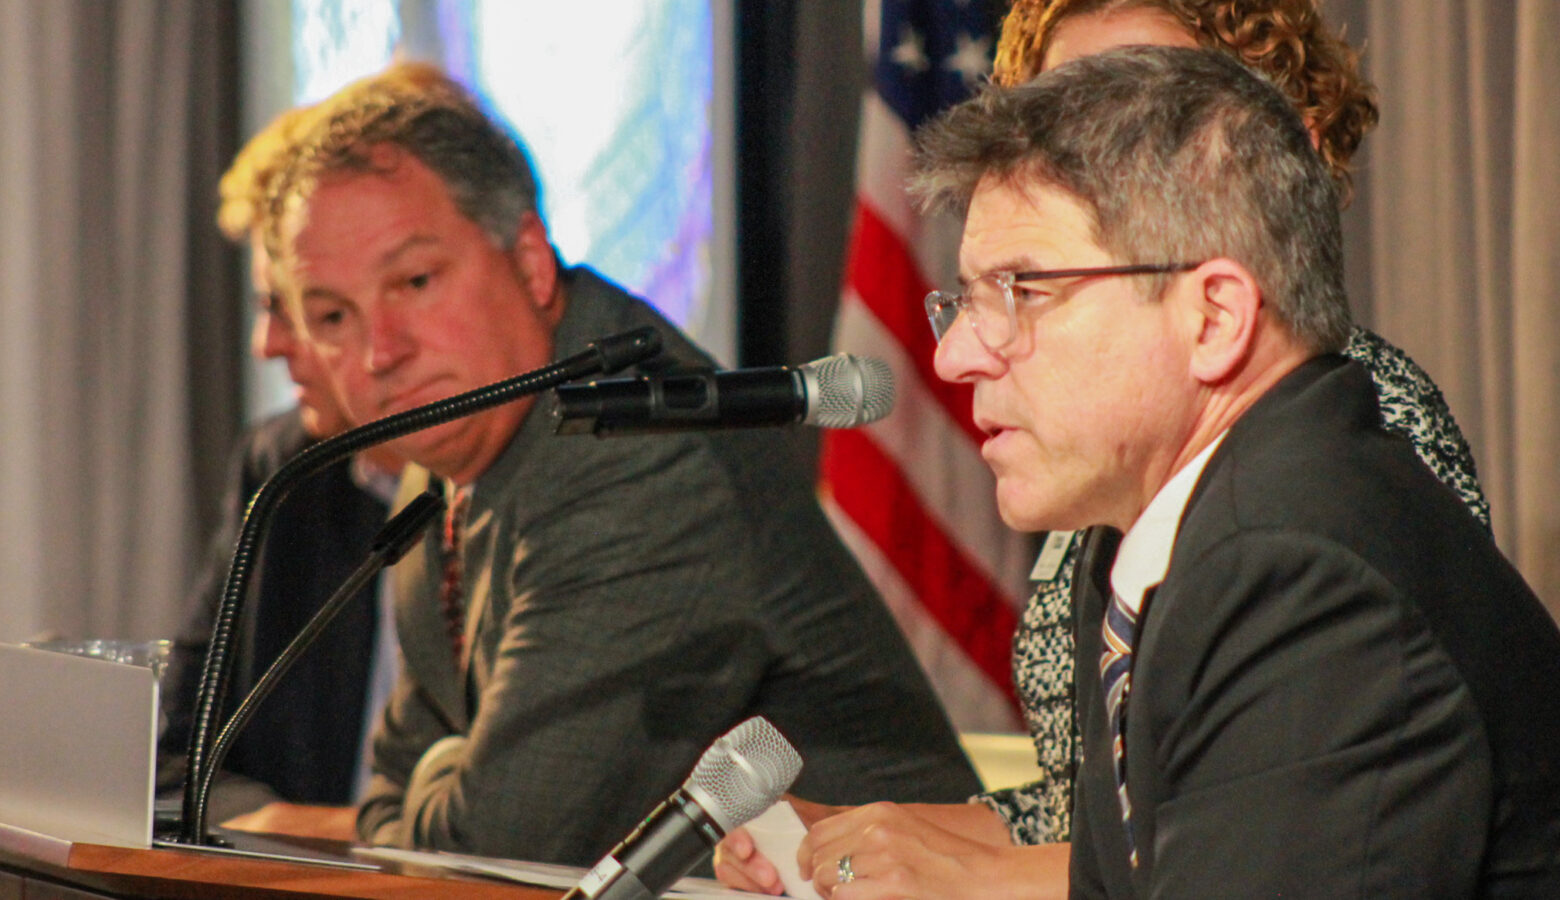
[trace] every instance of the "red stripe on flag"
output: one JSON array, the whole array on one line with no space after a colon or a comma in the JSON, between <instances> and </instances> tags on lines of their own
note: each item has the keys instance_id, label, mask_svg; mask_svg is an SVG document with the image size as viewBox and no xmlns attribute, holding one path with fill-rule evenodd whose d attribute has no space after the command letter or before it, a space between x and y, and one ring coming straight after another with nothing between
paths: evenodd
<instances>
[{"instance_id":1,"label":"red stripe on flag","mask_svg":"<svg viewBox=\"0 0 1560 900\"><path fill-rule=\"evenodd\" d=\"M991 681L1017 703L1011 677L1010 642L1017 626L1017 616L1007 600L929 516L893 460L884 454L865 432L855 430L828 431L821 463L821 478L839 506L874 543L915 592L920 603L950 637Z\"/></svg>"},{"instance_id":2,"label":"red stripe on flag","mask_svg":"<svg viewBox=\"0 0 1560 900\"><path fill-rule=\"evenodd\" d=\"M978 444L987 437L973 425L971 385L947 383L936 376L932 365L936 343L924 311L923 298L931 290L901 238L868 205L858 202L852 241L848 256L846 279L866 306L904 349L929 393L936 397L954 421Z\"/></svg>"}]
</instances>

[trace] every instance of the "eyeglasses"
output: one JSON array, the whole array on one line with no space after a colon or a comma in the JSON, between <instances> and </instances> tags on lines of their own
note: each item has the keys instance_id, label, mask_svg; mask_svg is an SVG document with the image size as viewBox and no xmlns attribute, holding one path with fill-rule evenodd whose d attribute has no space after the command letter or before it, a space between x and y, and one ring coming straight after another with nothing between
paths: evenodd
<instances>
[{"instance_id":1,"label":"eyeglasses","mask_svg":"<svg viewBox=\"0 0 1560 900\"><path fill-rule=\"evenodd\" d=\"M1004 271L989 272L968 283L961 291L933 291L926 295L925 306L936 339L939 343L951 329L961 313L968 312L975 336L987 350L996 351L1010 344L1017 335L1018 326L1013 286L1017 283L1078 277L1155 274L1189 271L1196 267L1197 263L1164 263L1014 272Z\"/></svg>"}]
</instances>

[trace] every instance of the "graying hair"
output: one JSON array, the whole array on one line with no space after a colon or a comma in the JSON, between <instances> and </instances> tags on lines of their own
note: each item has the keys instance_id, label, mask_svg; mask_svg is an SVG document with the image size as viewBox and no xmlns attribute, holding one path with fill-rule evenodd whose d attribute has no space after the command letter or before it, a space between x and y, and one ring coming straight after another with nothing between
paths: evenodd
<instances>
[{"instance_id":1,"label":"graying hair","mask_svg":"<svg viewBox=\"0 0 1560 900\"><path fill-rule=\"evenodd\" d=\"M300 140L286 174L275 185L270 199L272 231L288 203L307 197L320 180L340 173L375 173L383 168L371 151L383 145L395 146L419 160L441 178L459 212L478 226L497 247L512 249L523 217L538 210L538 183L526 154L512 134L482 110L474 98L457 83L441 75L432 83L425 74L422 82L413 86L393 79L368 79L350 86L323 102L318 120Z\"/></svg>"},{"instance_id":2,"label":"graying hair","mask_svg":"<svg viewBox=\"0 0 1560 900\"><path fill-rule=\"evenodd\" d=\"M1092 211L1095 242L1126 263L1202 262L1218 256L1233 259L1251 271L1272 310L1302 341L1319 352L1334 352L1346 344L1352 323L1344 290L1338 189L1291 105L1275 87L1224 54L1188 48L1128 47L1072 61L1015 88L988 87L919 131L913 191L927 208L949 207L963 215L983 178L1021 187L1042 185L1063 189ZM1149 281L1150 296L1160 295L1170 276Z\"/></svg>"}]
</instances>

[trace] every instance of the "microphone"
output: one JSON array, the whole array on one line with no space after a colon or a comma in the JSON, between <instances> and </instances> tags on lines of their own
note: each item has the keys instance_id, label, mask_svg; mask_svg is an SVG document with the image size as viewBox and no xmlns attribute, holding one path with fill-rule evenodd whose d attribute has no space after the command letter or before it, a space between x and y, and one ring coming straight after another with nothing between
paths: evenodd
<instances>
[{"instance_id":1,"label":"microphone","mask_svg":"<svg viewBox=\"0 0 1560 900\"><path fill-rule=\"evenodd\" d=\"M795 367L783 366L716 371L706 370L603 380L555 388L553 412L556 434L618 434L788 425L799 423L827 428L850 428L876 421L891 412L894 402L893 372L883 360L841 353Z\"/></svg>"},{"instance_id":2,"label":"microphone","mask_svg":"<svg viewBox=\"0 0 1560 900\"><path fill-rule=\"evenodd\" d=\"M756 716L744 721L713 743L680 788L654 810L631 833L592 868L562 900L649 900L660 896L707 855L730 830L754 818L775 803L799 774L803 761L788 741L764 718Z\"/></svg>"}]
</instances>

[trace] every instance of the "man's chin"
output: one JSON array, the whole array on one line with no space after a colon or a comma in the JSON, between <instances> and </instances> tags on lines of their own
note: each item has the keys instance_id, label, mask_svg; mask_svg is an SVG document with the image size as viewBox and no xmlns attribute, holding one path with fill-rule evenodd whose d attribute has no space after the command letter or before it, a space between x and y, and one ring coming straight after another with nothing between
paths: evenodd
<instances>
[{"instance_id":1,"label":"man's chin","mask_svg":"<svg viewBox=\"0 0 1560 900\"><path fill-rule=\"evenodd\" d=\"M1016 489L1006 490L999 479L997 490L997 503L999 515L1007 527L1020 532L1033 533L1053 531L1071 531L1086 527L1088 523L1080 524L1082 517L1057 498L1042 496Z\"/></svg>"},{"instance_id":2,"label":"man's chin","mask_svg":"<svg viewBox=\"0 0 1560 900\"><path fill-rule=\"evenodd\" d=\"M1000 517L1006 526L1014 530L1024 532L1031 531L1046 530L1043 526L1035 528L1034 523L1043 517L1040 511L1034 508L1033 504L1006 496L999 482L997 493L997 504Z\"/></svg>"},{"instance_id":3,"label":"man's chin","mask_svg":"<svg viewBox=\"0 0 1560 900\"><path fill-rule=\"evenodd\" d=\"M462 422L457 420L403 436L382 445L394 455L444 477L452 477L450 470L456 447L448 442L457 435Z\"/></svg>"},{"instance_id":4,"label":"man's chin","mask_svg":"<svg viewBox=\"0 0 1560 900\"><path fill-rule=\"evenodd\" d=\"M429 444L425 434L418 432L385 443L381 445L396 455L425 468L437 469L439 461L438 455Z\"/></svg>"}]
</instances>

